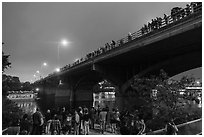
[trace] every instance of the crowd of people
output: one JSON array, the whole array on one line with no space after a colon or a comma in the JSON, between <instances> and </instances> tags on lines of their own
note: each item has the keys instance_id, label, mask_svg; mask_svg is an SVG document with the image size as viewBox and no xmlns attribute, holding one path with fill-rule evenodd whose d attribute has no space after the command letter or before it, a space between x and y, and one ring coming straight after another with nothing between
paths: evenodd
<instances>
[{"instance_id":1,"label":"crowd of people","mask_svg":"<svg viewBox=\"0 0 204 137\"><path fill-rule=\"evenodd\" d=\"M191 14L197 12L202 9L201 6L202 6L202 2L191 2L191 3L186 5L186 8L176 7L172 8L171 11L171 15L169 16L168 17L165 13L163 18L159 17L156 17L156 19L152 19L150 23L149 21L148 24L144 24L144 25L141 29L141 35L143 35L155 30L160 29L162 27L174 22L183 18L190 15Z\"/></svg>"},{"instance_id":2,"label":"crowd of people","mask_svg":"<svg viewBox=\"0 0 204 137\"><path fill-rule=\"evenodd\" d=\"M194 13L202 10L202 2L191 2L191 3L186 5L186 8L176 7L172 8L171 11L171 15L169 16L168 17L165 13L163 18L161 17L157 17L154 19L153 19L142 27L139 31L132 34L129 32L126 38L121 39L116 42L113 39L112 41L105 44L105 46L101 47L96 50L89 53L83 58L81 58L77 60L72 64L69 64L60 69L63 71L74 66L90 59L97 56L102 54L115 48L123 45L128 42L140 37L148 33L161 28L162 27L179 20Z\"/></svg>"},{"instance_id":3,"label":"crowd of people","mask_svg":"<svg viewBox=\"0 0 204 137\"><path fill-rule=\"evenodd\" d=\"M11 135L19 134L22 135L77 135L90 135L90 129L94 130L100 134L105 134L106 131L110 133L120 135L118 134L125 135L143 135L152 131L146 127L147 122L148 123L145 119L143 114L136 109L131 111L124 110L120 112L117 108L112 108L110 111L108 106L102 108L99 106L96 108L92 107L89 109L86 107L79 107L74 110L66 110L65 107L51 110L48 109L46 113L44 114L41 113L37 107L36 112L31 115L30 118L28 114L24 114L20 120L14 121L15 124L8 128L8 134ZM165 132L168 135L173 135L177 134L178 130L177 126L175 124L172 119L170 121L166 121Z\"/></svg>"},{"instance_id":4,"label":"crowd of people","mask_svg":"<svg viewBox=\"0 0 204 137\"><path fill-rule=\"evenodd\" d=\"M137 113L133 114L127 112L119 112L119 110L114 108L109 111L109 107L102 108L99 106L96 108L92 107L89 109L86 107L79 107L75 110L70 110L72 111L66 110L64 106L63 108L58 110L54 109L52 111L48 109L46 113L44 114L41 113L37 107L35 114L34 112L30 118L29 118L28 114L24 114L21 119L15 127L19 127L19 133L15 132L15 134L28 135L40 135L44 134L49 135L70 135L68 134L77 135L86 135L90 134L90 129L94 130L100 134L107 132L114 134L122 134L126 135L131 134L144 134L145 130L145 124L144 120L139 117ZM14 132L12 133L10 132L9 134L14 134Z\"/></svg>"}]
</instances>

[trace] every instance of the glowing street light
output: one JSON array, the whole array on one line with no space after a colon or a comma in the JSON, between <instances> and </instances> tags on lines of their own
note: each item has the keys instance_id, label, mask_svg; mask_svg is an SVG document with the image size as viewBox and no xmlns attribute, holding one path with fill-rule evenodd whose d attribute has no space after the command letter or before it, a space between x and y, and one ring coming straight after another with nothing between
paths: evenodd
<instances>
[{"instance_id":1,"label":"glowing street light","mask_svg":"<svg viewBox=\"0 0 204 137\"><path fill-rule=\"evenodd\" d=\"M47 66L47 63L45 62L44 61L43 66Z\"/></svg>"},{"instance_id":2,"label":"glowing street light","mask_svg":"<svg viewBox=\"0 0 204 137\"><path fill-rule=\"evenodd\" d=\"M60 60L59 51L60 46L62 46L66 47L67 46L69 42L65 39L62 39L58 44L57 48L58 46L58 54L57 59L58 63L57 63L59 66L60 62L59 64Z\"/></svg>"},{"instance_id":3,"label":"glowing street light","mask_svg":"<svg viewBox=\"0 0 204 137\"><path fill-rule=\"evenodd\" d=\"M56 68L55 70L56 72L60 72L60 68Z\"/></svg>"},{"instance_id":4,"label":"glowing street light","mask_svg":"<svg viewBox=\"0 0 204 137\"><path fill-rule=\"evenodd\" d=\"M36 91L39 91L39 88L36 88Z\"/></svg>"},{"instance_id":5,"label":"glowing street light","mask_svg":"<svg viewBox=\"0 0 204 137\"><path fill-rule=\"evenodd\" d=\"M67 46L69 42L65 39L62 39L61 41L61 45L66 46Z\"/></svg>"}]
</instances>

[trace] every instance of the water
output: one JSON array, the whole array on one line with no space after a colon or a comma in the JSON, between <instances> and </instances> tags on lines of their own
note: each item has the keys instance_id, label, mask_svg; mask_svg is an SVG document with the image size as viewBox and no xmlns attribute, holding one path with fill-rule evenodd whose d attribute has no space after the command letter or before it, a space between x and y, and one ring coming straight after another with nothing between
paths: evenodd
<instances>
[{"instance_id":1,"label":"water","mask_svg":"<svg viewBox=\"0 0 204 137\"><path fill-rule=\"evenodd\" d=\"M34 113L37 107L39 107L36 101L34 100L25 100L21 99L23 100L16 100L15 102L19 108L21 108L23 111L24 112L31 115L32 114Z\"/></svg>"}]
</instances>

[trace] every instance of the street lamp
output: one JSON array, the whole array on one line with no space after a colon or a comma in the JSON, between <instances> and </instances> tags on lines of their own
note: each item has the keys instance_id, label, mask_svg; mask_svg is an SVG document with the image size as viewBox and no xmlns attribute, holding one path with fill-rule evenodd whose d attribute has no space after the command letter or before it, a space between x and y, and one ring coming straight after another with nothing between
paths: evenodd
<instances>
[{"instance_id":1,"label":"street lamp","mask_svg":"<svg viewBox=\"0 0 204 137\"><path fill-rule=\"evenodd\" d=\"M45 62L44 61L43 66L47 66L47 63Z\"/></svg>"},{"instance_id":2,"label":"street lamp","mask_svg":"<svg viewBox=\"0 0 204 137\"><path fill-rule=\"evenodd\" d=\"M58 44L58 54L57 59L58 63L57 63L59 67L60 65L60 61L59 50L60 46L62 46L66 47L67 46L69 42L65 39L62 39Z\"/></svg>"},{"instance_id":3,"label":"street lamp","mask_svg":"<svg viewBox=\"0 0 204 137\"><path fill-rule=\"evenodd\" d=\"M56 72L60 72L60 68L56 68L55 70Z\"/></svg>"}]
</instances>

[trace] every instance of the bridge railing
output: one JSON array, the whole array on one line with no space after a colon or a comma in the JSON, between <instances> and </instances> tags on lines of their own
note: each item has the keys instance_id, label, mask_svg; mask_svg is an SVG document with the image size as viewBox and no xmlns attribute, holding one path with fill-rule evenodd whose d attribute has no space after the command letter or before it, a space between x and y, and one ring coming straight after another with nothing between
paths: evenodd
<instances>
[{"instance_id":1,"label":"bridge railing","mask_svg":"<svg viewBox=\"0 0 204 137\"><path fill-rule=\"evenodd\" d=\"M165 27L171 26L172 24L177 23L183 20L184 19L190 18L191 16L202 15L202 2L195 2L185 8L179 8L177 12L173 13L170 15L163 18L157 18L151 21L153 22L149 23L147 24L149 25L144 25L141 29L131 34L131 33L127 36L121 39L117 40L114 44L112 43L106 43L109 44L96 50L88 54L84 57L79 60L78 60L71 64L69 64L60 69L61 73L63 71L65 71L76 66L96 57L105 53L107 53L119 47L123 46L127 43L134 41L140 38L160 30L161 29ZM54 72L50 74L45 78L48 78L57 73L55 72Z\"/></svg>"},{"instance_id":2,"label":"bridge railing","mask_svg":"<svg viewBox=\"0 0 204 137\"><path fill-rule=\"evenodd\" d=\"M189 121L189 122L177 125L178 130L178 134L181 135L197 135L202 134L202 119L196 119L198 120ZM161 130L152 131L154 132L147 133L147 135L164 135L166 131L164 130L166 129L159 129Z\"/></svg>"}]
</instances>

